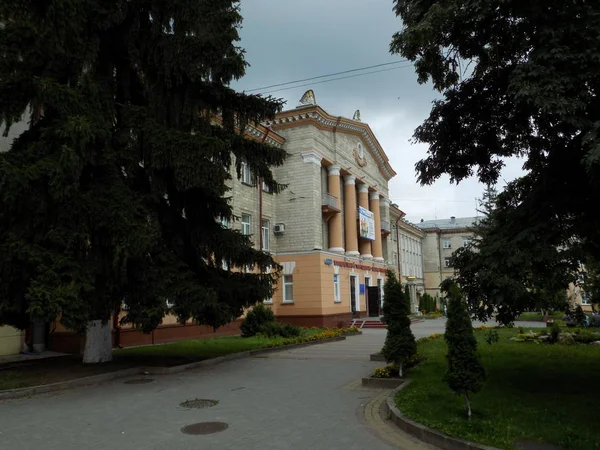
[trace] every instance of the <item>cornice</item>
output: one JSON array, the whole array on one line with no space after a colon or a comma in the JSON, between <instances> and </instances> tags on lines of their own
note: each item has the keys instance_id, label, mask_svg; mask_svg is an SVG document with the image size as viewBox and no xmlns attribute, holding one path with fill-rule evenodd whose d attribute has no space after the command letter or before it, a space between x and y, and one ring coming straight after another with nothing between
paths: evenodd
<instances>
[{"instance_id":1,"label":"cornice","mask_svg":"<svg viewBox=\"0 0 600 450\"><path fill-rule=\"evenodd\" d=\"M317 105L312 105L283 112L277 115L274 120L266 122L266 125L272 127L275 131L279 128L284 128L308 122L314 122L318 127L339 131L345 131L357 134L362 138L386 180L389 180L396 175L389 162L389 160L383 149L369 126L362 122L341 117L335 117L330 115Z\"/></svg>"}]
</instances>

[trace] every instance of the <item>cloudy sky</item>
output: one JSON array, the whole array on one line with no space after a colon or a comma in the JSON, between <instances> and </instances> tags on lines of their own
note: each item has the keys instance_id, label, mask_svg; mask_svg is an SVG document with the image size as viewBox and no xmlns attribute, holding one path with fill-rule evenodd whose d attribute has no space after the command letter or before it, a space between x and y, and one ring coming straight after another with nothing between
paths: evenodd
<instances>
[{"instance_id":1,"label":"cloudy sky","mask_svg":"<svg viewBox=\"0 0 600 450\"><path fill-rule=\"evenodd\" d=\"M390 56L388 49L393 33L401 29L401 21L392 13L392 0L305 0L296 2L288 0L241 0L241 6L244 19L240 44L246 51L246 58L250 65L244 78L233 86L240 90L249 90L311 77L401 60L400 56ZM303 93L310 88L314 90L318 104L331 114L351 118L355 110L360 109L362 121L369 124L386 152L397 175L390 182L390 197L407 214L407 218L412 221L476 215L476 198L481 196L482 188L475 179L465 181L458 186L450 184L446 177L431 186L421 186L417 183L414 168L415 163L426 155L427 147L409 143L414 130L429 114L432 100L438 95L430 85L418 85L412 64L400 63L368 71L399 67L393 70L324 83L314 82L301 86L273 92L276 88L261 90L287 100L286 109L295 107ZM519 175L521 163L510 160L503 173L503 180L509 181ZM498 189L505 183L501 180Z\"/></svg>"}]
</instances>

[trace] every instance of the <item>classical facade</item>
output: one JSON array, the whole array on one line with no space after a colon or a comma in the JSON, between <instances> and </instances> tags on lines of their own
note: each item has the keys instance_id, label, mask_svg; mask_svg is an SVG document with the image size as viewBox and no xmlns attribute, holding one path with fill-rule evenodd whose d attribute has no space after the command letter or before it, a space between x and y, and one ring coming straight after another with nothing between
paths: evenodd
<instances>
[{"instance_id":1,"label":"classical facade","mask_svg":"<svg viewBox=\"0 0 600 450\"><path fill-rule=\"evenodd\" d=\"M425 291L436 298L440 299L440 285L443 280L453 276L455 270L451 265L451 255L457 249L468 244L474 235L473 227L478 221L478 217L468 217L460 218L452 217L448 219L441 219L422 221L415 225L424 232L423 247L423 258Z\"/></svg>"},{"instance_id":2,"label":"classical facade","mask_svg":"<svg viewBox=\"0 0 600 450\"><path fill-rule=\"evenodd\" d=\"M390 222L393 216L387 183L395 174L384 151L368 125L359 121L359 112L351 119L331 115L315 103L313 91L308 91L297 108L279 113L274 120L252 130L256 137L282 147L289 155L284 165L274 169L275 180L288 186L281 194L269 194L244 165L241 180L234 179L232 183L232 204L237 221L231 225L252 236L255 245L270 252L283 269L278 288L272 299L266 299L280 320L302 325L337 326L355 317L379 316L385 272L389 268L396 269L395 248L392 244Z\"/></svg>"}]
</instances>

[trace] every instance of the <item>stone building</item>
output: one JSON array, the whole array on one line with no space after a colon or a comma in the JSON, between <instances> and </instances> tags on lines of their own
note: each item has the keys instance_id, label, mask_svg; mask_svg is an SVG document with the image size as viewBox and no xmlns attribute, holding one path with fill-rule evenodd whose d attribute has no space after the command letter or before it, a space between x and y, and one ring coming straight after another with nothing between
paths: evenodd
<instances>
[{"instance_id":1,"label":"stone building","mask_svg":"<svg viewBox=\"0 0 600 450\"><path fill-rule=\"evenodd\" d=\"M448 219L439 219L423 221L415 225L425 233L423 241L423 259L425 291L435 298L440 299L440 282L454 275L454 269L450 262L452 254L457 249L468 244L474 235L473 227L478 221L478 217L468 217L460 218L452 217Z\"/></svg>"},{"instance_id":2,"label":"stone building","mask_svg":"<svg viewBox=\"0 0 600 450\"><path fill-rule=\"evenodd\" d=\"M250 236L255 247L271 253L283 270L274 297L266 300L280 320L300 325L333 327L347 324L353 317L380 316L386 270L392 269L401 274L403 284L408 284L415 310L424 288L421 241L425 233L403 219L405 214L389 201L388 182L395 174L383 149L369 126L360 120L360 113L356 111L352 119L331 115L317 104L312 91L307 91L296 108L281 112L270 122L247 127L247 137L285 149L289 156L283 165L274 169L275 179L288 187L278 195L270 192L243 161L240 180L234 175L229 184L234 220L222 224ZM159 327L149 335L144 335L127 326L118 325L118 317L112 322L116 344L123 346L167 342L207 335L238 333L239 321L216 331L192 324L178 325L173 316L167 316ZM82 347L81 339L66 329L58 322L50 325L49 346L53 350L76 352ZM11 343L17 342L10 331ZM224 270L237 270L224 266Z\"/></svg>"},{"instance_id":3,"label":"stone building","mask_svg":"<svg viewBox=\"0 0 600 450\"><path fill-rule=\"evenodd\" d=\"M307 91L297 108L280 113L273 121L266 124L268 136L277 136L289 156L285 164L274 170L275 178L288 187L276 196L262 193L236 180L233 187L234 211L242 220L240 229L244 230L244 220L250 220L250 233L254 235L259 225L270 247L262 249L272 252L275 260L284 268L275 297L267 300L280 319L301 325L336 326L347 322L354 317L379 316L385 273L388 268L396 269L395 248L391 238L391 222L397 219L401 212L391 206L387 183L395 174L383 149L368 125L360 121L358 110L352 119L331 115L316 104L312 91ZM260 195L269 198L270 205L261 212L251 209Z\"/></svg>"}]
</instances>

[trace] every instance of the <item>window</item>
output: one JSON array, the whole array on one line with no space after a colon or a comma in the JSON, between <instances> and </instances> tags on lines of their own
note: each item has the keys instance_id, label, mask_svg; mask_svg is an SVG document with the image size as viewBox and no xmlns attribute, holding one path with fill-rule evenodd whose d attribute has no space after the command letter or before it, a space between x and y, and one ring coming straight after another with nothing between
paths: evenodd
<instances>
[{"instance_id":1,"label":"window","mask_svg":"<svg viewBox=\"0 0 600 450\"><path fill-rule=\"evenodd\" d=\"M443 242L443 247L444 249L448 249L452 248L451 245L451 240L449 239L444 239Z\"/></svg>"},{"instance_id":2,"label":"window","mask_svg":"<svg viewBox=\"0 0 600 450\"><path fill-rule=\"evenodd\" d=\"M268 304L272 304L273 302L273 301L272 297L268 297L270 298L265 299L263 303ZM265 272L266 274L270 274L272 269L271 265L267 266Z\"/></svg>"},{"instance_id":3,"label":"window","mask_svg":"<svg viewBox=\"0 0 600 450\"><path fill-rule=\"evenodd\" d=\"M241 218L242 228L242 234L247 236L251 234L251 216L248 214L242 214L242 220Z\"/></svg>"},{"instance_id":4,"label":"window","mask_svg":"<svg viewBox=\"0 0 600 450\"><path fill-rule=\"evenodd\" d=\"M220 222L223 228L229 228L229 219L224 217L221 217Z\"/></svg>"},{"instance_id":5,"label":"window","mask_svg":"<svg viewBox=\"0 0 600 450\"><path fill-rule=\"evenodd\" d=\"M581 299L581 304L584 305L589 305L591 304L590 300L587 295L584 291L580 291Z\"/></svg>"},{"instance_id":6,"label":"window","mask_svg":"<svg viewBox=\"0 0 600 450\"><path fill-rule=\"evenodd\" d=\"M253 179L253 175L251 167L244 161L242 161L241 166L241 179L242 183L249 185L253 185L254 184Z\"/></svg>"},{"instance_id":7,"label":"window","mask_svg":"<svg viewBox=\"0 0 600 450\"><path fill-rule=\"evenodd\" d=\"M335 273L334 278L334 302L339 303L341 302L340 291L340 286L339 275Z\"/></svg>"},{"instance_id":8,"label":"window","mask_svg":"<svg viewBox=\"0 0 600 450\"><path fill-rule=\"evenodd\" d=\"M469 238L463 238L463 246L466 247L471 243L471 239Z\"/></svg>"},{"instance_id":9,"label":"window","mask_svg":"<svg viewBox=\"0 0 600 450\"><path fill-rule=\"evenodd\" d=\"M262 190L266 193L271 193L273 192L271 188L263 181L262 184Z\"/></svg>"},{"instance_id":10,"label":"window","mask_svg":"<svg viewBox=\"0 0 600 450\"><path fill-rule=\"evenodd\" d=\"M451 267L451 258L449 257L445 257L444 260L444 266L447 268Z\"/></svg>"},{"instance_id":11,"label":"window","mask_svg":"<svg viewBox=\"0 0 600 450\"><path fill-rule=\"evenodd\" d=\"M291 303L294 301L293 296L293 275L283 275L283 302L286 303Z\"/></svg>"},{"instance_id":12,"label":"window","mask_svg":"<svg viewBox=\"0 0 600 450\"><path fill-rule=\"evenodd\" d=\"M262 250L265 251L269 251L270 247L270 222L268 219L264 219L263 218L261 227L262 235Z\"/></svg>"}]
</instances>

